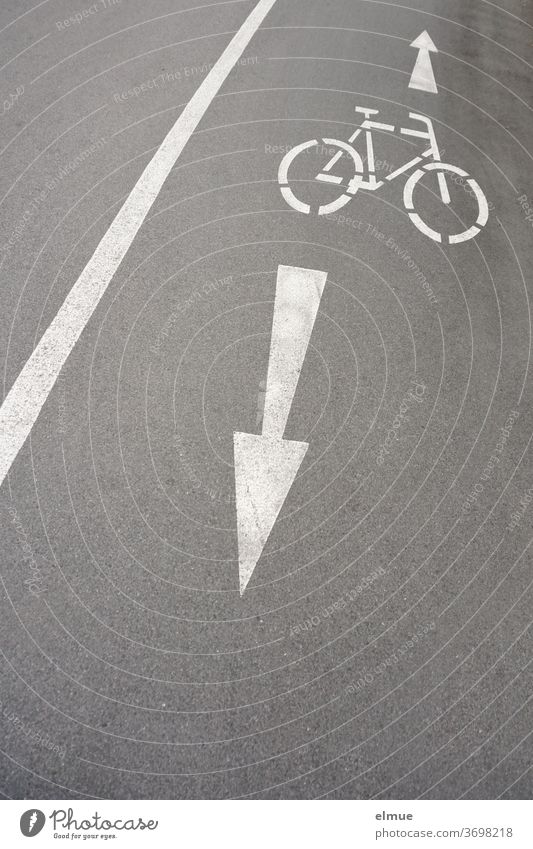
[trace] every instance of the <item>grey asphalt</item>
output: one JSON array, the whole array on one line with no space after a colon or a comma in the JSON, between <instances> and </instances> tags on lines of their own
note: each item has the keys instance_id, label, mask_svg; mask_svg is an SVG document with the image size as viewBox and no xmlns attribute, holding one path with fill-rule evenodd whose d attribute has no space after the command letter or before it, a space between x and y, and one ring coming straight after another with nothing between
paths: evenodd
<instances>
[{"instance_id":1,"label":"grey asphalt","mask_svg":"<svg viewBox=\"0 0 533 849\"><path fill-rule=\"evenodd\" d=\"M531 602L533 503L530 267L533 252L532 103L533 2L465 0L278 0L194 134L71 356L0 493L2 539L0 637L0 791L5 798L520 799L531 798ZM0 340L6 393L157 146L254 5L250 0L222 2L75 0L4 0L0 9L2 55ZM293 211L281 197L276 174L284 152L307 138L347 140L360 120L356 105L380 110L378 120L411 128L410 111L432 118L444 160L473 175L489 200L490 218L476 240L441 246L414 227L403 206L402 178L373 193L360 191L335 219ZM285 435L311 444L306 458L243 599L239 596L232 432L260 433L277 267L283 263L328 271L328 280ZM429 177L416 202L445 229L476 216L468 184L451 183L452 211L441 209ZM438 94L407 88L417 52L409 43L426 29L440 51L432 56ZM378 171L387 174L421 150L416 137L380 134L375 138ZM295 164L302 194L332 198L332 187L311 183L328 157L321 144Z\"/></svg>"}]
</instances>

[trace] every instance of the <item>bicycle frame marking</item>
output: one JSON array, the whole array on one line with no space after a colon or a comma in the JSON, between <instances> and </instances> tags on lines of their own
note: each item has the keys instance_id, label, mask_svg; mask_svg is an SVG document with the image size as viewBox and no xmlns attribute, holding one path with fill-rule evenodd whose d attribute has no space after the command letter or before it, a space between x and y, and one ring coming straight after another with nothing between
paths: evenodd
<instances>
[{"instance_id":1,"label":"bicycle frame marking","mask_svg":"<svg viewBox=\"0 0 533 849\"><path fill-rule=\"evenodd\" d=\"M365 135L367 169L369 177L366 181L361 178L358 182L358 188L373 191L377 190L384 185L386 181L391 181L417 165L425 159L430 157L437 162L441 161L440 153L431 119L417 113L409 112L409 119L420 121L426 125L427 131L409 128L400 128L400 132L405 135L427 139L430 144L426 151L410 160L390 174L383 180L376 180L374 148L372 130L379 130L383 132L395 133L394 125L378 122L370 119L370 115L378 114L378 110L356 107L356 112L364 113L365 119L348 140L351 145L364 131ZM342 155L340 150L332 158L316 178L318 181L342 183L342 178L328 178L328 173ZM442 202L448 205L451 201L445 175L440 173L438 178Z\"/></svg>"}]
</instances>

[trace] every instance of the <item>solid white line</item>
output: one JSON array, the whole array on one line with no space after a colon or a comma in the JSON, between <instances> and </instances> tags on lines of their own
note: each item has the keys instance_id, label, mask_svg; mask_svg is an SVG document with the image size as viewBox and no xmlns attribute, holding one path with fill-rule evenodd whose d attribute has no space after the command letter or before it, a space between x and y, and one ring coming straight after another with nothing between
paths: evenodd
<instances>
[{"instance_id":1,"label":"solid white line","mask_svg":"<svg viewBox=\"0 0 533 849\"><path fill-rule=\"evenodd\" d=\"M277 0L260 0L195 93L147 166L65 300L59 311L20 373L0 408L0 486L30 432L61 370L123 259L179 156L226 79L266 16Z\"/></svg>"}]
</instances>

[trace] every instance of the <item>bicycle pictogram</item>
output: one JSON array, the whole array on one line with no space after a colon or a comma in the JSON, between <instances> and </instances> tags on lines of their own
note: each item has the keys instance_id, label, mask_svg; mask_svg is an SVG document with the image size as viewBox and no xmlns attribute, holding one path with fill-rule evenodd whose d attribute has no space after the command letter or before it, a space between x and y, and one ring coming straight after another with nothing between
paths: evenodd
<instances>
[{"instance_id":1,"label":"bicycle pictogram","mask_svg":"<svg viewBox=\"0 0 533 849\"><path fill-rule=\"evenodd\" d=\"M411 171L404 186L403 197L404 206L413 224L426 236L440 243L458 244L476 236L488 221L489 207L484 193L476 180L460 167L442 161L435 133L431 119L421 114L410 112L409 119L423 123L426 129L399 128L402 135L428 140L429 146L422 153L402 165L382 179L376 177L373 130L389 133L395 133L395 126L374 120L370 117L379 114L379 110L356 106L356 112L363 114L364 120L351 136L347 142L332 138L313 139L295 146L284 157L279 165L278 179L283 197L292 208L307 215L312 211L312 206L298 198L289 183L289 169L297 157L316 146L323 145L337 149L324 168L315 177L316 181L340 186L343 192L332 201L317 206L316 211L319 215L326 215L336 212L347 204L359 190L376 191L389 182ZM458 233L444 234L429 226L415 209L414 190L423 178L436 173L440 197L443 204L450 205L451 199L446 178L447 174L460 176L470 188L478 208L476 222ZM333 174L332 170L341 157L347 157L353 167L353 177L344 186L342 177ZM365 136L366 156L364 160L353 144L363 132Z\"/></svg>"}]
</instances>

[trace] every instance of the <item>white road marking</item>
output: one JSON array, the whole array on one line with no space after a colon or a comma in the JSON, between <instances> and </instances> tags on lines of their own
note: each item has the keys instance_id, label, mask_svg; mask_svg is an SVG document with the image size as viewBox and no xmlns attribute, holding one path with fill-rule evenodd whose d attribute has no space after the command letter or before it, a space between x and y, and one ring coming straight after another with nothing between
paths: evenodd
<instances>
[{"instance_id":1,"label":"white road marking","mask_svg":"<svg viewBox=\"0 0 533 849\"><path fill-rule=\"evenodd\" d=\"M425 172L437 171L439 175L449 172L455 173L465 179L478 203L478 213L476 224L461 233L444 237L444 241L453 244L459 244L475 237L486 224L489 216L489 209L487 200L478 183L472 178L460 167L438 161L436 162L426 163L422 169L418 169L411 174L404 187L404 205L412 222L423 234L440 243L443 241L443 236L428 226L414 210L413 192L419 180L423 177Z\"/></svg>"},{"instance_id":2,"label":"white road marking","mask_svg":"<svg viewBox=\"0 0 533 849\"><path fill-rule=\"evenodd\" d=\"M278 270L270 353L263 422L263 433L282 438L311 336L327 276L326 272L281 265Z\"/></svg>"},{"instance_id":3,"label":"white road marking","mask_svg":"<svg viewBox=\"0 0 533 849\"><path fill-rule=\"evenodd\" d=\"M237 518L238 532L240 592L244 592L309 446L307 443L283 440L283 436L327 277L326 272L281 265L278 271L262 433L261 436L235 432L234 439Z\"/></svg>"},{"instance_id":4,"label":"white road marking","mask_svg":"<svg viewBox=\"0 0 533 849\"><path fill-rule=\"evenodd\" d=\"M111 281L179 156L234 66L277 0L260 0L231 41L189 102L148 164L40 341L11 388L0 409L0 486L30 432L62 368Z\"/></svg>"},{"instance_id":5,"label":"white road marking","mask_svg":"<svg viewBox=\"0 0 533 849\"><path fill-rule=\"evenodd\" d=\"M358 187L356 182L359 176L362 180L363 170L363 162L360 155L349 143L329 138L322 138L322 144L329 146L335 146L341 149L333 157L322 172L314 178L319 181L337 184L342 184L342 178L331 175L324 174L324 170L328 170L345 152L352 160L355 173L353 178L350 182L347 193L343 193L340 197L329 203L320 205L318 209L318 215L326 215L330 214L346 205L356 193ZM311 211L311 206L298 199L289 185L288 170L293 161L305 150L319 144L318 140L312 139L290 149L283 158L278 169L278 179L281 193L288 205L297 211L308 215Z\"/></svg>"},{"instance_id":6,"label":"white road marking","mask_svg":"<svg viewBox=\"0 0 533 849\"><path fill-rule=\"evenodd\" d=\"M436 93L438 92L432 67L430 52L438 52L438 50L427 32L428 31L424 31L409 45L419 50L416 62L409 83L410 88Z\"/></svg>"}]
</instances>

